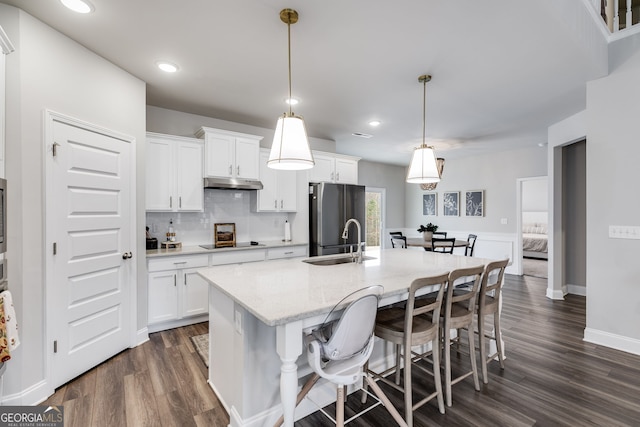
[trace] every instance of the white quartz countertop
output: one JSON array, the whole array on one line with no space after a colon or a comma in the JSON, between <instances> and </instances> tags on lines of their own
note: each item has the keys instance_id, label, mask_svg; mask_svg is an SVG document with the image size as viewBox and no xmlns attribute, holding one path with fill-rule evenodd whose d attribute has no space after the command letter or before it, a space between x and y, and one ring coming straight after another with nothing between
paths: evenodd
<instances>
[{"instance_id":1,"label":"white quartz countertop","mask_svg":"<svg viewBox=\"0 0 640 427\"><path fill-rule=\"evenodd\" d=\"M303 258L293 258L251 263L224 265L201 269L197 272L211 284L247 310L264 323L270 326L280 325L329 312L343 297L358 289L373 285L383 285L385 297L405 295L411 282L416 278L442 274L455 269L485 265L492 260L479 258L429 252L421 250L407 249L389 249L366 254L377 257L359 264L350 263L327 266L317 266L303 262ZM329 258L334 256L313 258L316 259Z\"/></svg>"},{"instance_id":2,"label":"white quartz countertop","mask_svg":"<svg viewBox=\"0 0 640 427\"><path fill-rule=\"evenodd\" d=\"M252 246L230 247L211 249L203 248L197 245L189 246L183 246L182 248L158 249L147 250L146 255L147 259L149 258L170 256L214 253L244 250L255 250L281 247L300 246L305 246L309 243L292 241L290 242L286 242L279 240L281 241L260 241L258 245Z\"/></svg>"}]
</instances>

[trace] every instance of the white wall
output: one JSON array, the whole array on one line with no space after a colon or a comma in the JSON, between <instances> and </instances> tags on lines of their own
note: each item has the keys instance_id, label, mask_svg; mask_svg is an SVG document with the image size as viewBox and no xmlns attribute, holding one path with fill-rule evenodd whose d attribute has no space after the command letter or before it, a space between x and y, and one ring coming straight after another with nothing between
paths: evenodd
<instances>
[{"instance_id":1,"label":"white wall","mask_svg":"<svg viewBox=\"0 0 640 427\"><path fill-rule=\"evenodd\" d=\"M614 239L608 237L608 225L625 225L640 226L640 198L637 191L637 185L640 181L640 169L637 164L640 157L640 129L637 124L640 113L640 86L637 81L640 70L640 53L636 47L636 53L624 62L607 77L589 83L587 87L587 109L586 114L587 146L587 327L585 334L586 340L640 354L640 287L637 282L640 275L640 240Z\"/></svg>"},{"instance_id":2,"label":"white wall","mask_svg":"<svg viewBox=\"0 0 640 427\"><path fill-rule=\"evenodd\" d=\"M522 182L522 212L542 212L546 213L548 209L548 190L547 188L548 182L545 176L545 178L527 180Z\"/></svg>"},{"instance_id":3,"label":"white wall","mask_svg":"<svg viewBox=\"0 0 640 427\"><path fill-rule=\"evenodd\" d=\"M4 404L34 404L53 391L45 382L45 359L52 347L50 342L45 342L44 223L44 157L45 153L43 123L44 111L48 109L135 137L137 141L143 141L145 129L145 87L144 83L25 13L15 8L0 3L0 23L17 49L7 59L6 175L8 182L8 252L10 283L20 327L21 345L13 354L4 378ZM139 225L144 223L144 190L140 176L144 176L144 144L136 144L136 156L139 164L137 180L138 209L136 219ZM138 285L146 288L144 256L137 256ZM143 228L134 253L144 255Z\"/></svg>"},{"instance_id":4,"label":"white wall","mask_svg":"<svg viewBox=\"0 0 640 427\"><path fill-rule=\"evenodd\" d=\"M361 160L358 165L358 183L361 185L386 189L385 196L386 200L385 207L385 223L383 226L384 230L392 230L404 228L405 196L405 187L406 169L405 167ZM382 236L383 244L387 244L388 239L387 236Z\"/></svg>"}]
</instances>

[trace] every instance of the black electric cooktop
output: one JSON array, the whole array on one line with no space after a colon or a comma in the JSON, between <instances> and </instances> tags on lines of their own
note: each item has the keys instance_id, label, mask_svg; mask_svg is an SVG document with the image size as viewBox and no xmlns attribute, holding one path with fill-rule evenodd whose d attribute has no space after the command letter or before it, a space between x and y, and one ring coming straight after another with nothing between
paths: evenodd
<instances>
[{"instance_id":1,"label":"black electric cooktop","mask_svg":"<svg viewBox=\"0 0 640 427\"><path fill-rule=\"evenodd\" d=\"M265 246L266 245L256 242L252 241L250 242L237 242L235 246L236 248L241 247L261 246ZM229 248L228 246L224 247L217 247L213 244L210 244L206 245L198 245L201 247L205 249L211 250L216 249L224 249Z\"/></svg>"}]
</instances>

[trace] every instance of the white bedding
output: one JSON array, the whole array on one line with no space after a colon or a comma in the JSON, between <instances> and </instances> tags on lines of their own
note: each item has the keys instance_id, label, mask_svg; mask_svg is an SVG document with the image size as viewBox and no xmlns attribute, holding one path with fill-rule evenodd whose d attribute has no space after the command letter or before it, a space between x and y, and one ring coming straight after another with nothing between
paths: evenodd
<instances>
[{"instance_id":1,"label":"white bedding","mask_svg":"<svg viewBox=\"0 0 640 427\"><path fill-rule=\"evenodd\" d=\"M547 247L548 239L546 234L528 233L523 233L523 251L527 251L540 252L547 253Z\"/></svg>"}]
</instances>

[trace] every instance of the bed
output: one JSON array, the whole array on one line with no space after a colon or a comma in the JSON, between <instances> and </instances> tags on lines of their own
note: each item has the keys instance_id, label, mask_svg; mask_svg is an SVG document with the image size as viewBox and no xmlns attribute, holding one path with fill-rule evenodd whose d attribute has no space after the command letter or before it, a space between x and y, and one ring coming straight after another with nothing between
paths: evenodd
<instances>
[{"instance_id":1,"label":"bed","mask_svg":"<svg viewBox=\"0 0 640 427\"><path fill-rule=\"evenodd\" d=\"M536 213L523 213L522 239L523 245L523 256L532 258L547 259L548 255L548 239L547 232L546 213L534 212Z\"/></svg>"}]
</instances>

